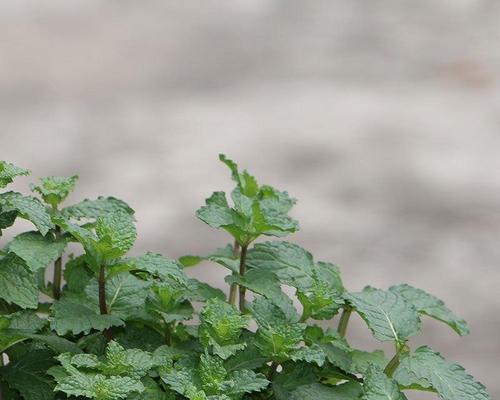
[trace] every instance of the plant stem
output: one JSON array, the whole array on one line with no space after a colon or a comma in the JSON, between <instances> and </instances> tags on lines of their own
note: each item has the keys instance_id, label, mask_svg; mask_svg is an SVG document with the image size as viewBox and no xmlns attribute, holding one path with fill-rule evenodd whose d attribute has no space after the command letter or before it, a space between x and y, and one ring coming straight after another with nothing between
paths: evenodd
<instances>
[{"instance_id":1,"label":"plant stem","mask_svg":"<svg viewBox=\"0 0 500 400\"><path fill-rule=\"evenodd\" d=\"M100 268L98 282L99 303L100 313L102 315L108 314L106 300L105 274L105 266L101 264Z\"/></svg>"},{"instance_id":2,"label":"plant stem","mask_svg":"<svg viewBox=\"0 0 500 400\"><path fill-rule=\"evenodd\" d=\"M230 285L229 297L228 298L228 302L233 305L236 303L237 288L238 286L235 282ZM236 258L239 254L239 243L235 240L233 247L233 254Z\"/></svg>"},{"instance_id":3,"label":"plant stem","mask_svg":"<svg viewBox=\"0 0 500 400\"><path fill-rule=\"evenodd\" d=\"M165 333L165 343L169 346L171 346L172 342L172 328L171 324L167 324L166 326Z\"/></svg>"},{"instance_id":4,"label":"plant stem","mask_svg":"<svg viewBox=\"0 0 500 400\"><path fill-rule=\"evenodd\" d=\"M277 371L277 368L279 364L274 361L273 361L270 366L269 371L267 377L267 378L271 382L274 377Z\"/></svg>"},{"instance_id":5,"label":"plant stem","mask_svg":"<svg viewBox=\"0 0 500 400\"><path fill-rule=\"evenodd\" d=\"M245 267L246 257L248 246L248 244L242 245L240 257L239 273L242 278L245 274ZM242 313L245 312L245 303L246 287L245 287L241 285L239 287L239 308Z\"/></svg>"},{"instance_id":6,"label":"plant stem","mask_svg":"<svg viewBox=\"0 0 500 400\"><path fill-rule=\"evenodd\" d=\"M339 323L338 328L337 330L341 337L345 337L349 320L350 316L351 316L352 310L351 308L344 308Z\"/></svg>"},{"instance_id":7,"label":"plant stem","mask_svg":"<svg viewBox=\"0 0 500 400\"><path fill-rule=\"evenodd\" d=\"M105 266L104 264L100 266L98 282L99 306L101 315L105 315L109 313L108 312L106 301L105 270ZM108 341L113 339L113 335L110 329L106 329L103 333L108 340Z\"/></svg>"},{"instance_id":8,"label":"plant stem","mask_svg":"<svg viewBox=\"0 0 500 400\"><path fill-rule=\"evenodd\" d=\"M407 346L396 343L396 346L397 350L395 354L384 369L384 373L390 378L392 377L395 371L399 365L400 361L399 357L402 351L402 350Z\"/></svg>"},{"instance_id":9,"label":"plant stem","mask_svg":"<svg viewBox=\"0 0 500 400\"><path fill-rule=\"evenodd\" d=\"M53 281L53 286L52 290L54 300L59 300L61 295L62 268L62 255L54 262ZM58 226L56 226L54 231L56 240L60 238L61 232L61 228Z\"/></svg>"}]
</instances>

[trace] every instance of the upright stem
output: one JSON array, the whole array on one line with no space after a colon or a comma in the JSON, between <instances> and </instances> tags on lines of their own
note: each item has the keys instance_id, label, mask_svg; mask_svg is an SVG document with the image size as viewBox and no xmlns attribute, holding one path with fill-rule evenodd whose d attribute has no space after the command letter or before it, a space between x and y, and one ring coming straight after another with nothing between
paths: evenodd
<instances>
[{"instance_id":1,"label":"upright stem","mask_svg":"<svg viewBox=\"0 0 500 400\"><path fill-rule=\"evenodd\" d=\"M166 326L165 333L165 343L169 346L173 345L172 344L172 328L171 324L167 324Z\"/></svg>"},{"instance_id":2,"label":"upright stem","mask_svg":"<svg viewBox=\"0 0 500 400\"><path fill-rule=\"evenodd\" d=\"M99 303L100 313L102 315L108 314L107 306L106 301L106 297L105 276L105 266L101 264L100 268L98 282Z\"/></svg>"},{"instance_id":3,"label":"upright stem","mask_svg":"<svg viewBox=\"0 0 500 400\"><path fill-rule=\"evenodd\" d=\"M228 298L228 302L233 305L236 303L236 299L237 289L238 285L236 283L232 283L230 286L229 296ZM233 247L233 254L235 257L238 256L239 250L239 245L237 241L235 241Z\"/></svg>"},{"instance_id":4,"label":"upright stem","mask_svg":"<svg viewBox=\"0 0 500 400\"><path fill-rule=\"evenodd\" d=\"M104 264L100 266L98 282L99 306L101 315L105 315L109 313L108 312L106 301L106 289L105 282L106 284L105 275L105 266ZM106 329L103 333L105 337L109 340L113 340L113 335L110 329Z\"/></svg>"},{"instance_id":5,"label":"upright stem","mask_svg":"<svg viewBox=\"0 0 500 400\"><path fill-rule=\"evenodd\" d=\"M270 368L267 377L268 381L272 381L277 371L277 368L279 364L274 361L273 361L270 366Z\"/></svg>"},{"instance_id":6,"label":"upright stem","mask_svg":"<svg viewBox=\"0 0 500 400\"><path fill-rule=\"evenodd\" d=\"M339 323L338 328L337 330L341 337L345 337L349 320L350 316L351 316L352 310L351 308L344 308Z\"/></svg>"},{"instance_id":7,"label":"upright stem","mask_svg":"<svg viewBox=\"0 0 500 400\"><path fill-rule=\"evenodd\" d=\"M54 262L53 281L53 286L52 290L54 299L59 301L61 294L62 271L62 255ZM61 230L59 226L55 226L55 236L56 240L60 238L61 234Z\"/></svg>"},{"instance_id":8,"label":"upright stem","mask_svg":"<svg viewBox=\"0 0 500 400\"><path fill-rule=\"evenodd\" d=\"M240 257L239 273L242 278L245 274L245 269L246 257L248 246L248 244L247 244L243 246L242 245ZM241 312L245 312L245 303L246 287L245 287L241 285L239 287L239 308Z\"/></svg>"},{"instance_id":9,"label":"upright stem","mask_svg":"<svg viewBox=\"0 0 500 400\"><path fill-rule=\"evenodd\" d=\"M407 348L406 345L396 343L396 352L392 359L391 359L387 365L384 370L384 373L390 378L392 377L395 371L399 365L400 363L400 355L403 350L403 349Z\"/></svg>"}]
</instances>

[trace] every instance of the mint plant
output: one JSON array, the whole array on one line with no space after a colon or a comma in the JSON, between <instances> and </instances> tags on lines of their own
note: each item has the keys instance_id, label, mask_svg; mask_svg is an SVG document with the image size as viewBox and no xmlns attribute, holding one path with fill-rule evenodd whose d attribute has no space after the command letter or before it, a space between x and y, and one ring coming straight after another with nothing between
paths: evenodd
<instances>
[{"instance_id":1,"label":"mint plant","mask_svg":"<svg viewBox=\"0 0 500 400\"><path fill-rule=\"evenodd\" d=\"M486 388L460 367L426 345L413 350L410 339L421 331L424 316L446 323L458 336L470 333L467 323L448 309L442 300L404 283L385 290L368 286L360 292L349 291L343 284L339 268L330 262L318 261L305 248L282 239L300 228L289 214L296 201L285 192L260 183L247 171L240 172L236 163L221 154L220 159L230 170L235 186L229 196L219 190L213 193L195 215L211 227L226 231L232 242L205 256L187 255L175 260L151 252L138 256L127 255L137 237L134 211L124 201L108 196L63 206L77 182L77 177L45 177L32 187L32 196L4 189L17 177L29 175L28 170L0 161L0 234L21 218L33 223L33 230L16 235L0 249L0 400L45 400L60 399L199 400L288 399L403 400L415 389L433 393L445 400L490 400ZM355 349L347 341L351 314L358 313L377 340L395 344L393 353ZM217 264L227 269L228 293L186 275L186 269L203 261ZM69 243L80 250L68 255ZM282 290L285 286L295 291L292 297ZM53 274L46 277L50 265Z\"/></svg>"}]
</instances>

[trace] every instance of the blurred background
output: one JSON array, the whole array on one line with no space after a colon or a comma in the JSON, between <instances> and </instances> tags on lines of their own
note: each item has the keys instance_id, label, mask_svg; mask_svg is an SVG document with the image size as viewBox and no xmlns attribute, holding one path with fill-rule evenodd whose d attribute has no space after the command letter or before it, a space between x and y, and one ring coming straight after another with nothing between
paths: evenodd
<instances>
[{"instance_id":1,"label":"blurred background","mask_svg":"<svg viewBox=\"0 0 500 400\"><path fill-rule=\"evenodd\" d=\"M366 283L383 288L403 281L422 288L445 300L454 311L470 322L472 334L462 339L445 326L425 318L423 334L411 341L412 348L425 342L460 364L489 387L493 398L499 398L498 362L500 358L500 87L500 2L495 0L381 0L374 2L358 0L247 0L193 1L3 0L0 4L0 158L34 170L34 178L20 179L15 188L25 190L29 181L39 176L80 174L80 183L68 202L104 194L123 198L136 209L139 237L134 252L157 251L174 258L187 253L204 254L228 242L228 237L196 220L194 213L212 191L232 189L228 170L216 159L219 151L228 154L264 182L289 191L299 201L292 215L301 222L301 231L288 239L308 248L317 259L335 262L342 269L346 286L359 291ZM348 335L353 343L368 349L383 347L372 339L360 321L355 319ZM222 287L225 271L207 263L189 271ZM434 396L409 393L409 399L430 399Z\"/></svg>"}]
</instances>

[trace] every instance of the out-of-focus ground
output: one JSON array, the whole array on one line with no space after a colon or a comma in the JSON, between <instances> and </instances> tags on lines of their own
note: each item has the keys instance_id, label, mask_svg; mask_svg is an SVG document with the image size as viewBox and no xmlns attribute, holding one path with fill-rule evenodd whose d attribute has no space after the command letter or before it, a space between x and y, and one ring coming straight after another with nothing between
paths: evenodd
<instances>
[{"instance_id":1,"label":"out-of-focus ground","mask_svg":"<svg viewBox=\"0 0 500 400\"><path fill-rule=\"evenodd\" d=\"M79 189L68 201L109 193L125 199L137 210L139 236L135 253L150 250L176 257L188 252L205 254L227 242L226 235L211 230L195 219L194 211L214 189L230 190L229 172L217 160L217 153L226 152L263 181L285 189L300 200L294 212L303 229L290 239L310 249L318 259L334 261L342 268L346 285L356 291L368 283L383 288L404 281L434 293L470 322L472 334L462 340L442 325L425 319L425 333L412 341L412 347L425 342L461 364L488 386L493 398L499 398L500 322L500 2L496 0L392 1L330 0L308 1L237 0L207 1L52 0L5 0L0 3L0 157L33 170L37 176L80 173ZM355 344L369 348L379 346L356 319L348 335ZM220 286L226 271L205 264L191 271ZM410 393L409 399L434 398ZM21 179L16 187L23 187L30 179Z\"/></svg>"}]
</instances>

